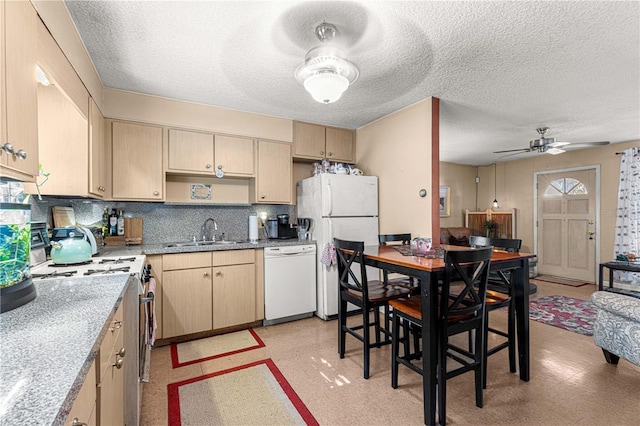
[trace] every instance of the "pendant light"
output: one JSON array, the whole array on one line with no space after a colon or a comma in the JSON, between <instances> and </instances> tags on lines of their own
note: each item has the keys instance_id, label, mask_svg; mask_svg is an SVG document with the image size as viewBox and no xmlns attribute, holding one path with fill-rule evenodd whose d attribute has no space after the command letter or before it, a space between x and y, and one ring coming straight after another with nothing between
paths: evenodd
<instances>
[{"instance_id":1,"label":"pendant light","mask_svg":"<svg viewBox=\"0 0 640 426\"><path fill-rule=\"evenodd\" d=\"M496 189L497 185L497 175L496 171L497 163L494 163L494 194L493 209L498 208L498 204L497 197L496 193L497 193Z\"/></svg>"},{"instance_id":2,"label":"pendant light","mask_svg":"<svg viewBox=\"0 0 640 426\"><path fill-rule=\"evenodd\" d=\"M337 101L351 84L355 82L360 74L357 67L345 58L345 54L341 49L330 45L330 41L335 37L337 30L334 25L324 22L316 27L316 35L322 44L309 50L305 58L305 62L296 69L295 77L305 88L317 102L328 104Z\"/></svg>"}]
</instances>

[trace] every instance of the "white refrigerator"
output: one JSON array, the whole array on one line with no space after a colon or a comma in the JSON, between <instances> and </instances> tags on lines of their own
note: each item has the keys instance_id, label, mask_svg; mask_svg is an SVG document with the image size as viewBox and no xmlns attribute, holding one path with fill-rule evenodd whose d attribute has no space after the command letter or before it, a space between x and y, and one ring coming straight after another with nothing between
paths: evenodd
<instances>
[{"instance_id":1,"label":"white refrigerator","mask_svg":"<svg viewBox=\"0 0 640 426\"><path fill-rule=\"evenodd\" d=\"M297 185L297 218L312 218L312 238L317 241L317 304L316 315L325 320L335 318L338 313L338 278L337 265L327 266L321 262L322 254L327 244L332 242L335 237L347 240L364 241L365 245L378 245L378 178L374 176L362 176L322 174L299 181ZM367 268L368 278L377 278L378 274L375 268ZM356 309L351 304L349 309Z\"/></svg>"}]
</instances>

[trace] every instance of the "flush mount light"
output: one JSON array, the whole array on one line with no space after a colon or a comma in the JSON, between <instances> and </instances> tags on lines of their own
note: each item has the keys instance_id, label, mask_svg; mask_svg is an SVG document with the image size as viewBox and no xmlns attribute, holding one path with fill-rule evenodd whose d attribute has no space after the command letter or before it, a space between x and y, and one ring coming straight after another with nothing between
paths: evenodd
<instances>
[{"instance_id":1,"label":"flush mount light","mask_svg":"<svg viewBox=\"0 0 640 426\"><path fill-rule=\"evenodd\" d=\"M48 78L42 69L41 69L39 65L36 65L36 78L39 83L45 86L49 86L50 82Z\"/></svg>"},{"instance_id":2,"label":"flush mount light","mask_svg":"<svg viewBox=\"0 0 640 426\"><path fill-rule=\"evenodd\" d=\"M322 44L309 50L305 58L305 62L296 69L295 76L298 82L302 84L316 101L327 104L337 101L351 84L355 82L359 75L359 70L355 65L346 59L344 51L328 44L336 35L336 28L333 24L323 23L316 28L316 35Z\"/></svg>"}]
</instances>

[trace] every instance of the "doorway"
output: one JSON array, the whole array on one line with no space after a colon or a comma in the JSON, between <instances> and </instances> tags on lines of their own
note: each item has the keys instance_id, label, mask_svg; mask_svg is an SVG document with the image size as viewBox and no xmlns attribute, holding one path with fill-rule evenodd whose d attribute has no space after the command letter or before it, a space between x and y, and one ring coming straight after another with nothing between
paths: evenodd
<instances>
[{"instance_id":1,"label":"doorway","mask_svg":"<svg viewBox=\"0 0 640 426\"><path fill-rule=\"evenodd\" d=\"M570 169L536 173L534 177L535 183L535 231L536 251L538 258L538 269L540 273L581 280L588 282L595 282L595 273L599 255L599 184L600 174L599 165L586 168Z\"/></svg>"}]
</instances>

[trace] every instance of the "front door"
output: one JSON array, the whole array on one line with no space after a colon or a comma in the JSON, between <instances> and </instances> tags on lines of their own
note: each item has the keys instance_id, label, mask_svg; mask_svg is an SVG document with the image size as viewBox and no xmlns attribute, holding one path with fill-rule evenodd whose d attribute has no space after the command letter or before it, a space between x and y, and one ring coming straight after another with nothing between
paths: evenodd
<instances>
[{"instance_id":1,"label":"front door","mask_svg":"<svg viewBox=\"0 0 640 426\"><path fill-rule=\"evenodd\" d=\"M588 169L538 175L537 200L538 269L540 273L594 282L595 276L595 261L596 239L595 231L596 207L596 169Z\"/></svg>"}]
</instances>

